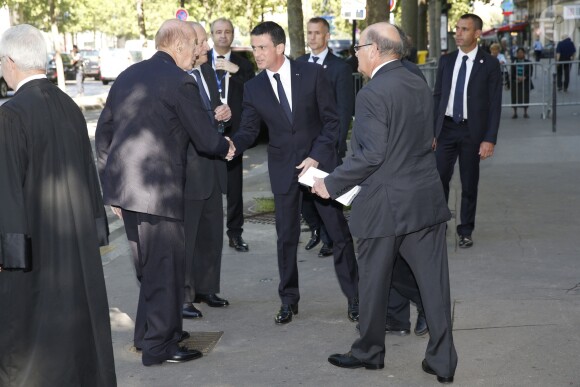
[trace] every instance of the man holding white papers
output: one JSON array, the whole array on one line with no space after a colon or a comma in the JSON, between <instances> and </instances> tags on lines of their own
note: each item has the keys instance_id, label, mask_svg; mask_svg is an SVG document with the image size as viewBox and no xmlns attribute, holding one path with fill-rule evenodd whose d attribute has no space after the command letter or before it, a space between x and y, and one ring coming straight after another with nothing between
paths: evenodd
<instances>
[{"instance_id":1,"label":"man holding white papers","mask_svg":"<svg viewBox=\"0 0 580 387\"><path fill-rule=\"evenodd\" d=\"M351 142L352 154L328 176L315 182L313 189L319 196L336 198L357 184L362 187L352 204L350 223L351 233L358 238L358 264L360 268L360 336L347 353L331 355L328 360L333 365L346 368L380 369L384 367L385 349L385 316L393 266L398 253L406 260L413 272L418 284L429 329L430 337L422 366L426 373L436 375L439 382L448 383L453 381L457 360L452 335L448 265L445 235L447 221L450 217L436 165L435 155L432 149L433 137L432 126L425 124L433 121L433 101L429 87L423 80L404 68L400 60L404 47L397 29L388 23L378 23L370 26L361 33L360 45L356 48L360 71L371 79L357 95L355 111L355 125Z\"/></svg>"},{"instance_id":2,"label":"man holding white papers","mask_svg":"<svg viewBox=\"0 0 580 387\"><path fill-rule=\"evenodd\" d=\"M337 166L336 144L339 123L333 94L325 91L329 86L321 66L287 59L284 55L286 37L283 29L275 22L263 22L251 31L251 44L258 67L264 71L245 83L241 124L233 139L238 154L251 146L259 133L261 120L265 122L269 130L268 163L271 186L275 201L278 261L280 278L279 293L282 305L275 318L277 324L289 323L297 312L300 296L298 283L297 250L300 234L300 214L302 194L298 178L312 166L330 172ZM334 243L333 249L335 270L342 291L348 300L347 316L352 321L358 320L358 274L352 238L340 207L335 201L317 201L316 206Z\"/></svg>"}]
</instances>

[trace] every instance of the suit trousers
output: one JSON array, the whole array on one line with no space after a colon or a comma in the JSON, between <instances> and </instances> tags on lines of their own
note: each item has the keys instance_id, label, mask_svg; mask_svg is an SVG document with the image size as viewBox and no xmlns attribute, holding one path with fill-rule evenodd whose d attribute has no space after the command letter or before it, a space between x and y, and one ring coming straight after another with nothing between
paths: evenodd
<instances>
[{"instance_id":1,"label":"suit trousers","mask_svg":"<svg viewBox=\"0 0 580 387\"><path fill-rule=\"evenodd\" d=\"M200 294L220 293L221 266L223 242L223 208L222 195L216 178L210 197L203 200L185 200L185 290L184 302L194 302L196 292Z\"/></svg>"},{"instance_id":2,"label":"suit trousers","mask_svg":"<svg viewBox=\"0 0 580 387\"><path fill-rule=\"evenodd\" d=\"M448 377L454 375L457 362L457 356L453 342L451 315L447 250L445 237L446 223L442 223L402 236L398 236L358 240L358 259L360 282L359 286L360 298L360 315L359 319L360 337L353 344L351 350L355 357L369 364L384 364L385 348L385 318L392 271L398 252L405 258L418 282L430 335L425 355L426 360L439 376Z\"/></svg>"},{"instance_id":3,"label":"suit trousers","mask_svg":"<svg viewBox=\"0 0 580 387\"><path fill-rule=\"evenodd\" d=\"M302 198L303 193L297 179L294 179L287 194L274 194L277 237L278 266L280 278L279 293L282 303L287 304L297 304L300 298L298 281L297 250L300 234L300 218ZM316 208L328 230L329 235L334 242L333 246L334 264L336 275L343 294L349 299L358 295L358 274L353 242L340 205L332 200L315 200Z\"/></svg>"},{"instance_id":4,"label":"suit trousers","mask_svg":"<svg viewBox=\"0 0 580 387\"><path fill-rule=\"evenodd\" d=\"M457 227L457 234L462 235L471 236L475 226L475 219L478 191L480 155L479 154L480 143L472 141L467 123L456 124L452 119L445 118L443 125L442 130L437 140L436 157L437 167L443 186L446 200L449 201L450 182L454 171L454 165L459 158L459 169L462 188L461 197L461 202L460 223Z\"/></svg>"},{"instance_id":5,"label":"suit trousers","mask_svg":"<svg viewBox=\"0 0 580 387\"><path fill-rule=\"evenodd\" d=\"M236 157L227 163L227 234L229 238L237 237L242 235L243 231L244 218L243 213L243 158L241 154L239 157Z\"/></svg>"},{"instance_id":6,"label":"suit trousers","mask_svg":"<svg viewBox=\"0 0 580 387\"><path fill-rule=\"evenodd\" d=\"M310 192L308 187L302 187L303 191L302 215L311 230L320 230L320 237L323 243L330 246L332 245L332 241L329 236L325 226L320 217L316 208L315 201L318 196L316 196Z\"/></svg>"},{"instance_id":7,"label":"suit trousers","mask_svg":"<svg viewBox=\"0 0 580 387\"><path fill-rule=\"evenodd\" d=\"M569 85L570 79L570 72L572 65L569 63L566 63L562 64L558 64L557 67L557 86L558 90L562 90L562 86L566 91L567 90Z\"/></svg>"},{"instance_id":8,"label":"suit trousers","mask_svg":"<svg viewBox=\"0 0 580 387\"><path fill-rule=\"evenodd\" d=\"M177 352L182 330L182 318L181 313L183 301L184 261L184 234L183 221L149 214L123 210L123 219L127 236L140 282L140 288L139 299L135 324L134 345L142 349L142 363L148 365L164 361Z\"/></svg>"},{"instance_id":9,"label":"suit trousers","mask_svg":"<svg viewBox=\"0 0 580 387\"><path fill-rule=\"evenodd\" d=\"M410 329L410 305L409 300L416 304L418 312L423 310L420 294L415 278L407 262L399 255L398 255L395 261L392 277L392 282L389 294L388 302L387 315L386 321L389 326L404 329Z\"/></svg>"}]
</instances>

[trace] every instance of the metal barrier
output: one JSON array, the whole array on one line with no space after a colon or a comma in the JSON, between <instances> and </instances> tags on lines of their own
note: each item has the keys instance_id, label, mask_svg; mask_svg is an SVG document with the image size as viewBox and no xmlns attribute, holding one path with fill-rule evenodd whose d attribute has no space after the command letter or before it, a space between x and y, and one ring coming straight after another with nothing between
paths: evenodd
<instances>
[{"instance_id":1,"label":"metal barrier","mask_svg":"<svg viewBox=\"0 0 580 387\"><path fill-rule=\"evenodd\" d=\"M358 72L354 73L352 73L353 78L354 92L355 98L357 94L364 85L364 78L362 74Z\"/></svg>"}]
</instances>

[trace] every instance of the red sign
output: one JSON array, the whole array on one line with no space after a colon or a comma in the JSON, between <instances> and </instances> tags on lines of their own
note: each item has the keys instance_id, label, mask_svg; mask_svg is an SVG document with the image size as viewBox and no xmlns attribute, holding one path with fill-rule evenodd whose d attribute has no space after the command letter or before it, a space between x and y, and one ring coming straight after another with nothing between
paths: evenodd
<instances>
[{"instance_id":1,"label":"red sign","mask_svg":"<svg viewBox=\"0 0 580 387\"><path fill-rule=\"evenodd\" d=\"M187 10L182 8L179 8L176 12L176 18L183 21L186 21L189 15Z\"/></svg>"},{"instance_id":2,"label":"red sign","mask_svg":"<svg viewBox=\"0 0 580 387\"><path fill-rule=\"evenodd\" d=\"M396 0L390 0L389 3L389 11L391 12L395 9L396 5Z\"/></svg>"}]
</instances>

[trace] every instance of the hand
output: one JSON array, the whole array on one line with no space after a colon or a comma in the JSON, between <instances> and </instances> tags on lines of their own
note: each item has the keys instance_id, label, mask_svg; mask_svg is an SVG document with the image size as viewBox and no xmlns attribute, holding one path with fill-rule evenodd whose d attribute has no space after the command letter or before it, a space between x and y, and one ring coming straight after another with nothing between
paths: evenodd
<instances>
[{"instance_id":1,"label":"hand","mask_svg":"<svg viewBox=\"0 0 580 387\"><path fill-rule=\"evenodd\" d=\"M216 121L228 121L231 117L232 115L230 107L226 104L222 104L224 105L217 106L215 110L214 109L215 117Z\"/></svg>"},{"instance_id":2,"label":"hand","mask_svg":"<svg viewBox=\"0 0 580 387\"><path fill-rule=\"evenodd\" d=\"M493 143L484 141L480 145L479 153L481 161L482 160L488 158L493 156L494 149L494 145Z\"/></svg>"},{"instance_id":3,"label":"hand","mask_svg":"<svg viewBox=\"0 0 580 387\"><path fill-rule=\"evenodd\" d=\"M229 145L229 149L227 154L225 158L227 161L231 161L233 158L235 154L236 149L232 140L228 137L223 137L228 141Z\"/></svg>"},{"instance_id":4,"label":"hand","mask_svg":"<svg viewBox=\"0 0 580 387\"><path fill-rule=\"evenodd\" d=\"M121 208L113 206L111 206L111 209L114 214L120 219L122 220L123 219L122 212Z\"/></svg>"},{"instance_id":5,"label":"hand","mask_svg":"<svg viewBox=\"0 0 580 387\"><path fill-rule=\"evenodd\" d=\"M238 72L239 68L237 65L223 58L220 58L216 60L215 64L216 70L224 70L228 72L229 73L234 74Z\"/></svg>"},{"instance_id":6,"label":"hand","mask_svg":"<svg viewBox=\"0 0 580 387\"><path fill-rule=\"evenodd\" d=\"M434 138L433 141L432 146L432 150L435 151L437 146L437 138Z\"/></svg>"},{"instance_id":7,"label":"hand","mask_svg":"<svg viewBox=\"0 0 580 387\"><path fill-rule=\"evenodd\" d=\"M305 158L300 165L296 166L296 169L302 169L302 171L299 175L299 177L303 176L310 167L318 167L319 163L315 160L309 157Z\"/></svg>"},{"instance_id":8,"label":"hand","mask_svg":"<svg viewBox=\"0 0 580 387\"><path fill-rule=\"evenodd\" d=\"M314 177L315 182L312 188L311 192L319 196L324 199L326 199L330 198L330 196L326 188L323 178Z\"/></svg>"}]
</instances>

